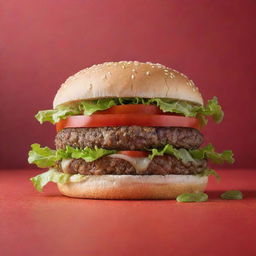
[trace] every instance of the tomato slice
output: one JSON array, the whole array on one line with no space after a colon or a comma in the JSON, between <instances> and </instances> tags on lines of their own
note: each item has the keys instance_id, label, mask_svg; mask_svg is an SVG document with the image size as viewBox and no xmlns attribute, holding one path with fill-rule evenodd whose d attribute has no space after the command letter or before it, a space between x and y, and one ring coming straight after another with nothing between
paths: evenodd
<instances>
[{"instance_id":1,"label":"tomato slice","mask_svg":"<svg viewBox=\"0 0 256 256\"><path fill-rule=\"evenodd\" d=\"M121 154L126 155L132 157L146 157L148 156L148 152L142 151L118 151L117 154Z\"/></svg>"},{"instance_id":2,"label":"tomato slice","mask_svg":"<svg viewBox=\"0 0 256 256\"><path fill-rule=\"evenodd\" d=\"M127 105L119 105L113 106L110 108L106 110L97 111L93 114L95 115L96 114L164 114L164 112L159 109L159 107L152 105L134 104L129 104Z\"/></svg>"},{"instance_id":3,"label":"tomato slice","mask_svg":"<svg viewBox=\"0 0 256 256\"><path fill-rule=\"evenodd\" d=\"M62 120L56 124L57 132L65 128L78 127L106 127L127 126L131 126L135 125L137 126L168 127L189 127L193 128L200 129L200 124L198 119L193 117L187 117L175 115L143 114L100 114L88 116L87 115L71 116L66 119Z\"/></svg>"}]
</instances>

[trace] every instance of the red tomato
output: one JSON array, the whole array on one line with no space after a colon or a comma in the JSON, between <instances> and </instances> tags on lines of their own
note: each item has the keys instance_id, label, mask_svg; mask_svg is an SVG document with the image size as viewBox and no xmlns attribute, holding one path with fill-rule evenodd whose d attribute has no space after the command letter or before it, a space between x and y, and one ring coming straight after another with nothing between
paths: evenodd
<instances>
[{"instance_id":1,"label":"red tomato","mask_svg":"<svg viewBox=\"0 0 256 256\"><path fill-rule=\"evenodd\" d=\"M118 151L117 154L122 154L132 157L146 157L148 156L148 152L142 151Z\"/></svg>"},{"instance_id":2,"label":"red tomato","mask_svg":"<svg viewBox=\"0 0 256 256\"><path fill-rule=\"evenodd\" d=\"M189 127L198 129L200 128L200 124L198 119L193 117L187 117L175 115L166 115L146 114L142 114L139 113L135 114L100 114L88 116L84 115L76 116L71 116L66 119L62 120L56 124L57 132L65 128L78 127L106 127L127 126L131 126L135 125L137 126L168 127Z\"/></svg>"}]
</instances>

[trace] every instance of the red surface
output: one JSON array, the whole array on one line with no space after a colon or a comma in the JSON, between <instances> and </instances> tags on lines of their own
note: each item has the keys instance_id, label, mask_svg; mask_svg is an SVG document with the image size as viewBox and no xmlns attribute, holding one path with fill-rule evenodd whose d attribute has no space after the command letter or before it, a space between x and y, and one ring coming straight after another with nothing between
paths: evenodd
<instances>
[{"instance_id":1,"label":"red surface","mask_svg":"<svg viewBox=\"0 0 256 256\"><path fill-rule=\"evenodd\" d=\"M68 76L87 66L105 61L134 60L158 62L179 70L191 77L199 87L206 99L218 96L226 115L223 123L219 126L210 124L205 131L207 142L212 142L220 152L225 149L234 149L237 160L234 166L253 168L255 163L256 124L255 99L255 77L256 41L255 20L256 6L255 1L251 0L214 1L210 0L184 1L174 0L170 1L140 0L121 1L117 0L86 1L78 0L74 1L68 0L55 1L49 0L40 1L28 0L9 0L0 2L1 16L0 20L1 42L0 40L1 56L0 60L1 78L0 92L1 100L0 114L1 118L0 134L1 138L0 148L1 168L23 168L28 167L26 159L30 144L36 142L49 146L53 146L54 129L49 123L42 128L33 117L37 110L51 108L52 101L58 87Z\"/></svg>"},{"instance_id":2,"label":"red surface","mask_svg":"<svg viewBox=\"0 0 256 256\"><path fill-rule=\"evenodd\" d=\"M211 200L201 203L179 203L170 200L154 201L117 201L73 199L59 195L54 184L47 186L44 193L39 193L34 190L28 178L38 173L38 171L26 170L10 171L0 171L0 256L33 255L105 255L173 255L177 256L198 255L216 256L227 255L256 255L256 172L252 170L228 170L220 172L222 179L221 183L216 183L212 178L207 191ZM233 201L225 201L218 198L220 193L229 189L238 189L244 192L245 200Z\"/></svg>"}]
</instances>

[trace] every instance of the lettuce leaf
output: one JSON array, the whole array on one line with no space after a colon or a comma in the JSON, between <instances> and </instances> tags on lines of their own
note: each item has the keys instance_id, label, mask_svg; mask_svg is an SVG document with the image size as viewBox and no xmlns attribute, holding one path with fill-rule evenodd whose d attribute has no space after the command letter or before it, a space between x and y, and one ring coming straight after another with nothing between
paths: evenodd
<instances>
[{"instance_id":1,"label":"lettuce leaf","mask_svg":"<svg viewBox=\"0 0 256 256\"><path fill-rule=\"evenodd\" d=\"M87 162L92 162L104 156L116 153L118 151L114 150L109 150L101 148L95 147L94 149L87 147L83 149L75 148L68 146L67 145L66 150L57 150L57 155L61 155L61 158L73 158L77 159L81 158L85 160Z\"/></svg>"},{"instance_id":2,"label":"lettuce leaf","mask_svg":"<svg viewBox=\"0 0 256 256\"><path fill-rule=\"evenodd\" d=\"M116 101L114 99L110 98L106 98L104 99L100 99L93 101L84 101L80 102L79 106L78 107L83 114L86 115L90 115L97 111L101 110L105 110L110 108L115 105L117 105Z\"/></svg>"},{"instance_id":3,"label":"lettuce leaf","mask_svg":"<svg viewBox=\"0 0 256 256\"><path fill-rule=\"evenodd\" d=\"M181 160L185 163L189 162L193 162L200 159L208 159L212 160L212 162L220 164L225 162L232 163L234 162L233 154L231 150L227 150L220 153L215 152L215 151L214 147L210 144L202 148L201 148L194 150L187 150L182 148L180 149L175 148L171 145L167 144L163 149L150 149L148 150L152 152L149 156L150 159L152 159L156 156L162 156L165 154L172 155Z\"/></svg>"},{"instance_id":4,"label":"lettuce leaf","mask_svg":"<svg viewBox=\"0 0 256 256\"><path fill-rule=\"evenodd\" d=\"M172 145L168 144L164 147L164 148L160 150L161 149L147 149L152 152L151 153L148 157L152 160L155 156L162 156L165 154L172 155L186 163L192 161L190 162L194 162L195 161L191 155L190 155L189 151L183 148L179 149L173 147Z\"/></svg>"},{"instance_id":5,"label":"lettuce leaf","mask_svg":"<svg viewBox=\"0 0 256 256\"><path fill-rule=\"evenodd\" d=\"M242 200L243 198L243 193L241 191L237 190L230 190L226 191L220 195L221 198L225 200Z\"/></svg>"},{"instance_id":6,"label":"lettuce leaf","mask_svg":"<svg viewBox=\"0 0 256 256\"><path fill-rule=\"evenodd\" d=\"M41 148L39 144L32 144L31 147L32 148L29 152L28 162L31 164L35 164L39 167L42 168L51 167L55 166L55 165L58 160L65 159L73 158L76 159L81 158L85 160L87 162L91 162L96 160L102 157L107 155L116 153L116 151L114 150L108 150L96 147L94 149L87 147L83 149L74 148L69 146L67 146L65 150L61 149L56 150L52 150L47 147L45 147Z\"/></svg>"},{"instance_id":7,"label":"lettuce leaf","mask_svg":"<svg viewBox=\"0 0 256 256\"><path fill-rule=\"evenodd\" d=\"M47 121L52 123L53 125L55 122L54 118L53 120L53 115L57 113L57 110L41 110L43 111L39 111L35 116L35 117L40 123L41 124ZM64 118L67 113L68 112L64 113L63 118Z\"/></svg>"},{"instance_id":8,"label":"lettuce leaf","mask_svg":"<svg viewBox=\"0 0 256 256\"><path fill-rule=\"evenodd\" d=\"M202 192L198 192L196 193L187 193L179 194L181 195L177 196L176 201L179 202L184 202L182 203L189 202L204 202L208 200L208 195L206 193Z\"/></svg>"},{"instance_id":9,"label":"lettuce leaf","mask_svg":"<svg viewBox=\"0 0 256 256\"><path fill-rule=\"evenodd\" d=\"M51 149L47 147L43 147L41 148L39 144L32 144L31 147L32 148L29 152L28 162L31 164L33 163L37 165L38 167L43 168L54 166L56 161L58 160L56 155L56 151Z\"/></svg>"},{"instance_id":10,"label":"lettuce leaf","mask_svg":"<svg viewBox=\"0 0 256 256\"><path fill-rule=\"evenodd\" d=\"M63 119L65 119L69 116L76 115L80 114L81 112L77 106L76 105L78 104L72 104L63 106L65 105L60 106L53 110L47 110L39 111L35 116L36 119L42 124L42 123L47 121L52 123L53 124L57 123L58 122Z\"/></svg>"},{"instance_id":11,"label":"lettuce leaf","mask_svg":"<svg viewBox=\"0 0 256 256\"><path fill-rule=\"evenodd\" d=\"M211 175L215 177L218 181L222 178L221 177L214 169L205 169L204 171L198 174L196 174L197 176L202 177L207 176L211 176Z\"/></svg>"},{"instance_id":12,"label":"lettuce leaf","mask_svg":"<svg viewBox=\"0 0 256 256\"><path fill-rule=\"evenodd\" d=\"M233 152L230 150L226 150L221 153L219 153L215 152L215 150L212 144L208 144L207 146L194 150L189 150L190 153L193 158L198 159L205 159L205 158L209 159L214 163L221 164L225 162L230 163L234 163L234 161Z\"/></svg>"},{"instance_id":13,"label":"lettuce leaf","mask_svg":"<svg viewBox=\"0 0 256 256\"><path fill-rule=\"evenodd\" d=\"M149 101L150 103L154 103L164 112L172 112L182 114L189 117L197 117L200 121L202 125L206 125L208 121L207 118L208 116L212 116L213 120L217 123L219 123L223 120L224 114L221 107L218 103L218 101L217 97L212 98L214 99L208 100L207 104L203 106L199 106L192 104L188 102L182 101L154 98Z\"/></svg>"},{"instance_id":14,"label":"lettuce leaf","mask_svg":"<svg viewBox=\"0 0 256 256\"><path fill-rule=\"evenodd\" d=\"M223 120L224 114L221 107L218 103L218 101L217 97L213 97L213 99L207 101L209 102L204 106L200 106L198 111L197 112L198 115L207 116L212 116L213 120L217 123L219 123Z\"/></svg>"},{"instance_id":15,"label":"lettuce leaf","mask_svg":"<svg viewBox=\"0 0 256 256\"><path fill-rule=\"evenodd\" d=\"M154 98L149 100L149 103L157 105L163 112L171 112L185 115L186 116L192 116L192 117L196 116L198 107L188 102L175 100L162 99L158 98Z\"/></svg>"},{"instance_id":16,"label":"lettuce leaf","mask_svg":"<svg viewBox=\"0 0 256 256\"><path fill-rule=\"evenodd\" d=\"M146 98L134 97L132 98L116 98L118 103L118 105L136 104L150 104L150 100L152 99Z\"/></svg>"},{"instance_id":17,"label":"lettuce leaf","mask_svg":"<svg viewBox=\"0 0 256 256\"><path fill-rule=\"evenodd\" d=\"M78 174L73 175L65 173L59 172L55 169L54 168L50 168L48 171L31 178L30 179L37 190L41 192L44 186L49 182L59 183L63 184L69 182L79 182L85 179L86 177L86 176Z\"/></svg>"},{"instance_id":18,"label":"lettuce leaf","mask_svg":"<svg viewBox=\"0 0 256 256\"><path fill-rule=\"evenodd\" d=\"M221 107L218 103L217 97L212 98L214 99L209 100L207 104L203 106L199 106L185 101L175 100L159 98L151 98L153 99L136 97L134 98L109 98L87 101L82 101L59 106L53 110L47 110L39 111L35 116L37 120L41 123L48 121L54 124L65 118L69 116L82 114L86 115L90 115L97 111L104 110L116 105L135 104L149 104L156 105L164 112L176 113L181 114L185 116L192 117L196 117L201 120L202 125L207 124L207 117L212 116L213 120L218 123L222 121L224 114Z\"/></svg>"}]
</instances>

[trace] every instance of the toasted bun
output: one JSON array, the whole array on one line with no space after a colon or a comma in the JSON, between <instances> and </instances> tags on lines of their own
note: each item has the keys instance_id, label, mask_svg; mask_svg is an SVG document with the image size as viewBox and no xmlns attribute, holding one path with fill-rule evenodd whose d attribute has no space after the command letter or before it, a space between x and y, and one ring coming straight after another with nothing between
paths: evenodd
<instances>
[{"instance_id":1,"label":"toasted bun","mask_svg":"<svg viewBox=\"0 0 256 256\"><path fill-rule=\"evenodd\" d=\"M158 175L147 175L143 176L135 175L100 175L102 176L91 175L81 182L72 182L65 184L58 184L59 191L64 195L71 197L81 198L102 199L173 199L183 193L203 192L206 187L208 181L208 177L200 177L192 175L168 175L164 176Z\"/></svg>"},{"instance_id":2,"label":"toasted bun","mask_svg":"<svg viewBox=\"0 0 256 256\"><path fill-rule=\"evenodd\" d=\"M190 79L183 74L173 69L168 68L160 64L147 63L143 63L135 61L121 61L119 62L109 62L93 66L80 71L74 75L68 78L58 91L53 102L53 107L55 108L59 105L75 101L111 97L132 97L153 98L153 97L183 100L202 105L203 101L202 97L198 89Z\"/></svg>"}]
</instances>

